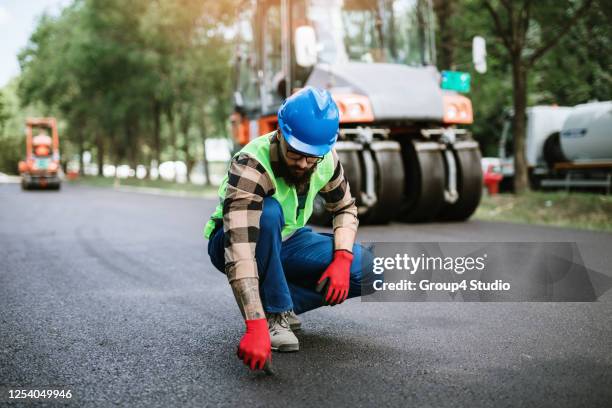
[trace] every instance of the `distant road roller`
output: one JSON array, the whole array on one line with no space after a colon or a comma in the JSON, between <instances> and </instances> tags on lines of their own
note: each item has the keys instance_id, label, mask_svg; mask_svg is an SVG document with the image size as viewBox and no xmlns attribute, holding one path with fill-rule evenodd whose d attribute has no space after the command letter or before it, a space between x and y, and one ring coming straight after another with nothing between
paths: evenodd
<instances>
[{"instance_id":1,"label":"distant road roller","mask_svg":"<svg viewBox=\"0 0 612 408\"><path fill-rule=\"evenodd\" d=\"M19 172L21 176L21 185L24 190L35 188L60 189L61 181L59 176L60 168L59 138L57 128L57 124L55 118L27 118L26 123L26 160L19 162ZM38 133L34 136L35 131Z\"/></svg>"},{"instance_id":2,"label":"distant road roller","mask_svg":"<svg viewBox=\"0 0 612 408\"><path fill-rule=\"evenodd\" d=\"M255 137L275 129L277 125L276 112L283 100L304 85L325 88L331 92L341 111L341 130L336 147L358 206L362 222L379 224L396 219L412 222L435 220L465 220L471 216L479 204L482 190L481 156L479 146L468 130L459 126L473 123L471 100L460 93L469 88L469 74L451 71L439 72L435 65L433 12L430 0L280 0L254 1L243 2L237 27L239 41L235 58L233 133L237 148ZM310 222L325 225L331 221L325 212L322 198L318 197Z\"/></svg>"}]
</instances>

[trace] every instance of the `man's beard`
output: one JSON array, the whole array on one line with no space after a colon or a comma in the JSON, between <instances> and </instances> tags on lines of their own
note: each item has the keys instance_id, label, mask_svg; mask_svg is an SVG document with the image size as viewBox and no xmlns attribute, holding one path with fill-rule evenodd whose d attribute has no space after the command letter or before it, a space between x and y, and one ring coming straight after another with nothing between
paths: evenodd
<instances>
[{"instance_id":1,"label":"man's beard","mask_svg":"<svg viewBox=\"0 0 612 408\"><path fill-rule=\"evenodd\" d=\"M281 175L285 180L287 184L295 186L298 191L302 189L308 184L312 175L317 168L316 164L310 168L306 169L303 173L299 174L294 171L298 168L289 166L285 160L285 158L281 156Z\"/></svg>"}]
</instances>

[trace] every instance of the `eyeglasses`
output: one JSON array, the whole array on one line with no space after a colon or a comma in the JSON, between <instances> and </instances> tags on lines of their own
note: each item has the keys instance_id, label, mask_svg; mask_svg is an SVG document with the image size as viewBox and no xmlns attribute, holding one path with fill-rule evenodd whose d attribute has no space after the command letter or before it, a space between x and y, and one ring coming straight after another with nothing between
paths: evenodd
<instances>
[{"instance_id":1,"label":"eyeglasses","mask_svg":"<svg viewBox=\"0 0 612 408\"><path fill-rule=\"evenodd\" d=\"M281 144L284 146L285 156L289 159L294 161L298 161L305 157L307 164L317 164L321 162L324 158L319 156L311 156L305 155L290 148L287 142L283 139Z\"/></svg>"}]
</instances>

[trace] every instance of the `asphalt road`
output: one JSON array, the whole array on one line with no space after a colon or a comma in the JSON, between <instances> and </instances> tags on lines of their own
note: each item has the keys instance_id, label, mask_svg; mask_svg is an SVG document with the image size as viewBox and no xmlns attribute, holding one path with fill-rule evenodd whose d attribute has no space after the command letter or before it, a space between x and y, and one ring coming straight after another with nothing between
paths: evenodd
<instances>
[{"instance_id":1,"label":"asphalt road","mask_svg":"<svg viewBox=\"0 0 612 408\"><path fill-rule=\"evenodd\" d=\"M300 353L274 355L275 376L249 372L233 354L244 327L225 277L213 268L207 256L201 230L216 201L211 199L168 197L65 185L61 192L21 192L17 184L0 184L0 391L0 405L7 405L8 389L64 388L73 390L70 406L131 406L154 407L187 406L367 406L386 406L597 407L612 406L612 295L609 291L596 303L361 303L357 298L335 308L326 307L304 314ZM361 227L358 238L373 241L577 241L587 267L612 275L612 234L501 223L471 221L466 223Z\"/></svg>"}]
</instances>

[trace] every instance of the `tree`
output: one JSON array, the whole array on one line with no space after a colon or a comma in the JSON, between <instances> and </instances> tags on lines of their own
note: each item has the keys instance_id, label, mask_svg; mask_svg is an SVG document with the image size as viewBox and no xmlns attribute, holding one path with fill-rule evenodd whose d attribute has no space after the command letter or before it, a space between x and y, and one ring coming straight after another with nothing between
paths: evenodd
<instances>
[{"instance_id":1,"label":"tree","mask_svg":"<svg viewBox=\"0 0 612 408\"><path fill-rule=\"evenodd\" d=\"M609 100L612 94L612 74L610 70L612 66L612 28L609 22L612 6L612 2L608 1L594 1L589 10L564 37L560 39L558 45L548 53L536 64L532 84L532 100L536 103L544 103L571 106L591 100Z\"/></svg>"},{"instance_id":2,"label":"tree","mask_svg":"<svg viewBox=\"0 0 612 408\"><path fill-rule=\"evenodd\" d=\"M456 14L458 3L456 0L435 0L433 3L434 10L437 17L437 22L438 34L436 37L438 61L438 66L444 69L455 69L455 54L457 39L457 34L456 30L457 26L453 25L453 19Z\"/></svg>"},{"instance_id":3,"label":"tree","mask_svg":"<svg viewBox=\"0 0 612 408\"><path fill-rule=\"evenodd\" d=\"M3 133L4 127L5 127L5 123L10 119L10 113L8 112L7 103L5 100L4 94L0 92L0 134Z\"/></svg>"},{"instance_id":4,"label":"tree","mask_svg":"<svg viewBox=\"0 0 612 408\"><path fill-rule=\"evenodd\" d=\"M528 172L525 154L525 129L528 87L528 76L537 61L557 45L560 39L585 15L592 3L592 0L584 0L579 4L570 0L562 2L549 0L534 2L527 0L520 1L502 0L495 2L491 0L485 0L484 4L494 22L494 31L503 44L511 63L513 92L513 138L514 142L515 192L522 193L528 189Z\"/></svg>"},{"instance_id":5,"label":"tree","mask_svg":"<svg viewBox=\"0 0 612 408\"><path fill-rule=\"evenodd\" d=\"M18 104L16 95L14 91L15 85L15 80L7 85L5 89L0 90L0 171L12 174L17 172L17 164L21 154L25 151L25 146L22 129L23 129L23 123L19 123L21 118L16 109Z\"/></svg>"}]
</instances>

